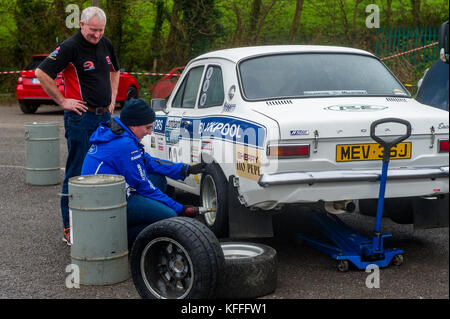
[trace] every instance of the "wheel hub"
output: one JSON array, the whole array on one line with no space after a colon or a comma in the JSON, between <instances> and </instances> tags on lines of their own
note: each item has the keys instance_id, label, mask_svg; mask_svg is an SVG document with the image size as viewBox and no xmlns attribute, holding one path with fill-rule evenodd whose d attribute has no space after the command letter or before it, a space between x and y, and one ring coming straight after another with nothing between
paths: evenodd
<instances>
[{"instance_id":1,"label":"wheel hub","mask_svg":"<svg viewBox=\"0 0 450 319\"><path fill-rule=\"evenodd\" d=\"M209 212L205 214L204 215L206 223L210 226L214 225L216 219L217 201L217 194L215 185L213 180L211 176L207 175L205 179L203 186L202 201L202 206L206 208L213 208L214 210L213 212Z\"/></svg>"},{"instance_id":2,"label":"wheel hub","mask_svg":"<svg viewBox=\"0 0 450 319\"><path fill-rule=\"evenodd\" d=\"M172 239L164 237L154 240L148 244L143 253L141 259L141 269L144 281L149 290L158 298L184 298L192 288L194 272L193 272L192 263L188 254L180 244Z\"/></svg>"},{"instance_id":3,"label":"wheel hub","mask_svg":"<svg viewBox=\"0 0 450 319\"><path fill-rule=\"evenodd\" d=\"M172 277L176 278L177 279L183 279L187 274L188 270L188 266L186 263L185 259L180 255L176 255L176 256L170 258L168 266L168 269Z\"/></svg>"}]
</instances>

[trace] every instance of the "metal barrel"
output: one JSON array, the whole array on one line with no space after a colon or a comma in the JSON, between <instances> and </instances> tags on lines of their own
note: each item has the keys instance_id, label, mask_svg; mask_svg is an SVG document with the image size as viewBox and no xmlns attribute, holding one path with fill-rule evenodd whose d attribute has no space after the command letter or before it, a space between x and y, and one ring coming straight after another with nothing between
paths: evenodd
<instances>
[{"instance_id":1,"label":"metal barrel","mask_svg":"<svg viewBox=\"0 0 450 319\"><path fill-rule=\"evenodd\" d=\"M126 206L126 195L125 180L123 176L115 175L85 175L70 178L68 183L72 246L71 247L71 262L79 267L80 285L106 285L120 282L129 279Z\"/></svg>"},{"instance_id":2,"label":"metal barrel","mask_svg":"<svg viewBox=\"0 0 450 319\"><path fill-rule=\"evenodd\" d=\"M43 123L34 122L25 125L26 155L26 183L32 185L55 185L61 182L60 169L59 124L55 122Z\"/></svg>"}]
</instances>

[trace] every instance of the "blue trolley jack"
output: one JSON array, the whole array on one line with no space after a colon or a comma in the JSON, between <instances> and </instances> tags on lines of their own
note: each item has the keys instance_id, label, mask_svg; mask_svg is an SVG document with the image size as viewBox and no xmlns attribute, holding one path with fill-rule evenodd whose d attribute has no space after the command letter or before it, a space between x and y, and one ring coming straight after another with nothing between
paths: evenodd
<instances>
[{"instance_id":1,"label":"blue trolley jack","mask_svg":"<svg viewBox=\"0 0 450 319\"><path fill-rule=\"evenodd\" d=\"M309 215L315 223L320 227L324 236L334 243L333 245L301 235L299 237L311 246L329 255L334 259L338 261L338 269L344 272L349 270L349 261L359 269L366 269L368 265L374 264L380 268L387 267L391 262L395 265L401 265L403 262L403 250L395 248L389 249L385 249L383 246L384 239L393 235L385 235L381 234L381 225L387 177L391 148L409 137L411 133L411 126L409 122L405 120L394 118L386 118L375 121L371 124L370 131L370 136L383 147L382 171L379 177L380 185L374 233L370 239L359 234L349 227L336 216L322 211L313 212ZM406 126L406 134L390 141L383 139L375 134L375 128L380 124L393 122L402 124Z\"/></svg>"}]
</instances>

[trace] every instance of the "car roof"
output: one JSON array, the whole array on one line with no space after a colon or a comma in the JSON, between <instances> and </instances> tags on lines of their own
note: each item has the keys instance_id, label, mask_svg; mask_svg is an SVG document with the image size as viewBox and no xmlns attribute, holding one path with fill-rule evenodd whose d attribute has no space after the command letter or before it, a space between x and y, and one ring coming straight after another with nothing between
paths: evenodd
<instances>
[{"instance_id":1,"label":"car roof","mask_svg":"<svg viewBox=\"0 0 450 319\"><path fill-rule=\"evenodd\" d=\"M243 59L256 56L265 55L269 55L279 53L306 53L310 52L321 53L349 53L373 56L373 54L363 50L351 48L334 46L306 45L277 45L273 46L262 46L244 47L227 49L210 52L199 56L191 61L190 63L198 60L204 59L217 58L226 59L236 63Z\"/></svg>"}]
</instances>

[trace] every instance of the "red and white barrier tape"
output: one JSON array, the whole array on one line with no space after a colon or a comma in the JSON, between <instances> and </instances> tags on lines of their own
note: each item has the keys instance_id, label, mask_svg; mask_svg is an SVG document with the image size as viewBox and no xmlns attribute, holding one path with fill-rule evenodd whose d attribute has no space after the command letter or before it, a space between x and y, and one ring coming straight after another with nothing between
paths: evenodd
<instances>
[{"instance_id":1,"label":"red and white barrier tape","mask_svg":"<svg viewBox=\"0 0 450 319\"><path fill-rule=\"evenodd\" d=\"M22 71L0 71L0 75L3 74L10 74L19 73Z\"/></svg>"},{"instance_id":2,"label":"red and white barrier tape","mask_svg":"<svg viewBox=\"0 0 450 319\"><path fill-rule=\"evenodd\" d=\"M180 74L176 74L168 73L169 74L164 73L160 73L142 72L121 72L125 74L140 75L144 75L163 76L180 76ZM0 71L0 75L5 74L12 74L19 73L22 71Z\"/></svg>"},{"instance_id":3,"label":"red and white barrier tape","mask_svg":"<svg viewBox=\"0 0 450 319\"><path fill-rule=\"evenodd\" d=\"M381 58L382 62L384 60L386 60L403 55L416 51L429 47L433 46L438 44L438 42L435 42L418 48L413 49L397 54L392 55L387 57Z\"/></svg>"},{"instance_id":4,"label":"red and white barrier tape","mask_svg":"<svg viewBox=\"0 0 450 319\"><path fill-rule=\"evenodd\" d=\"M173 74L169 73L167 74L163 73L159 73L143 72L121 72L125 74L140 75L145 75L162 76L180 76L180 74Z\"/></svg>"},{"instance_id":5,"label":"red and white barrier tape","mask_svg":"<svg viewBox=\"0 0 450 319\"><path fill-rule=\"evenodd\" d=\"M438 44L438 42L435 42L421 47L409 50L404 52L381 58L382 61L407 54L416 51L429 47L433 46ZM181 74L162 73L142 72L121 72L125 74L137 75L141 75L162 76L175 76L179 77L180 75ZM5 74L10 74L19 73L22 71L0 71L0 75Z\"/></svg>"}]
</instances>

